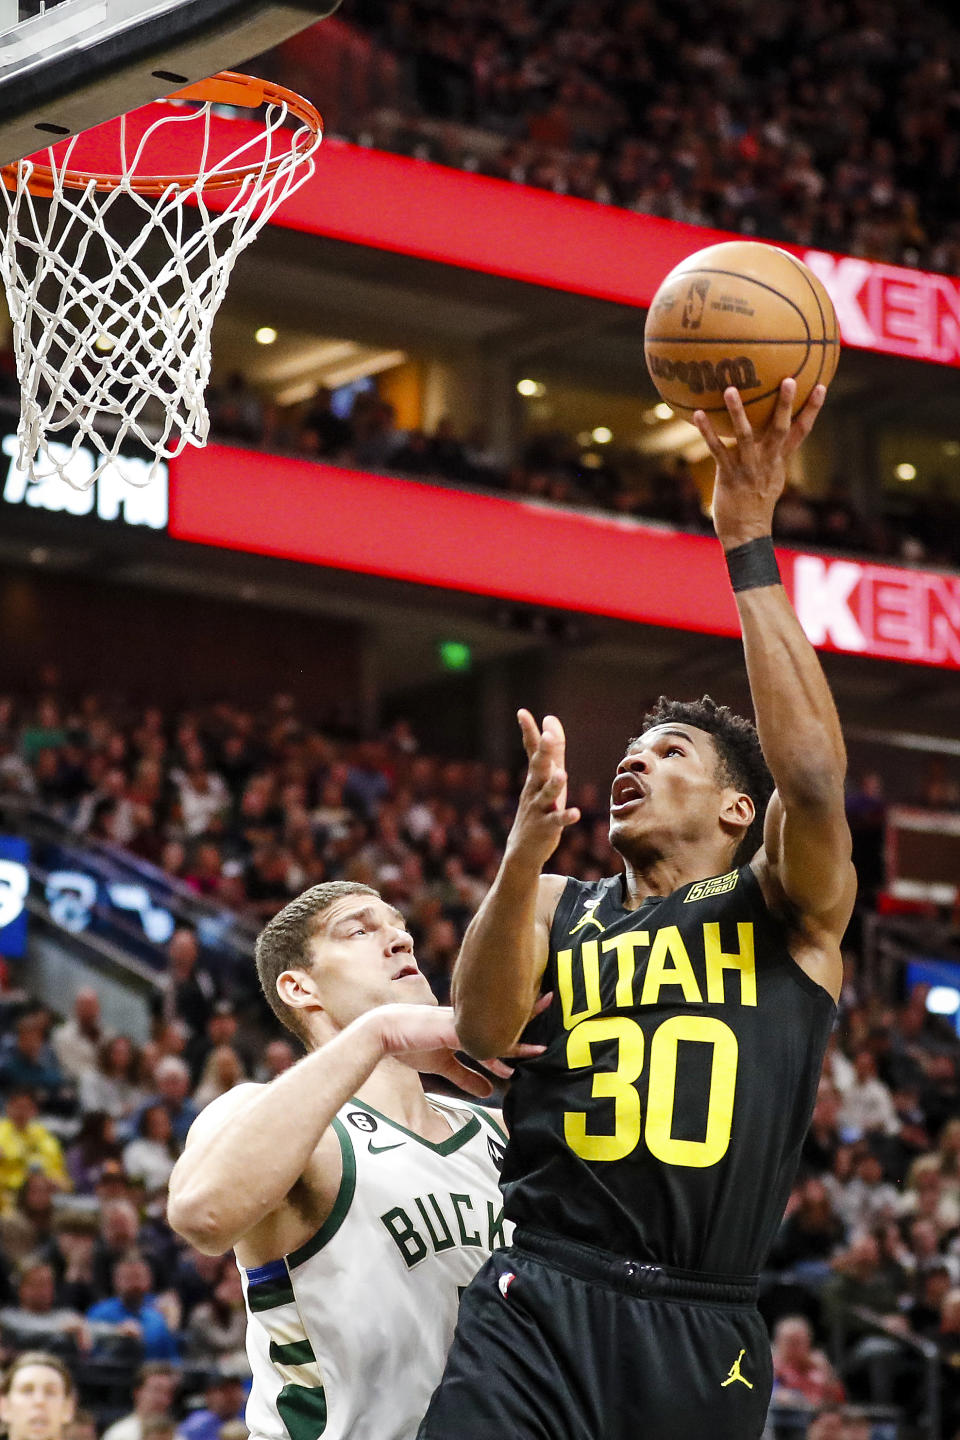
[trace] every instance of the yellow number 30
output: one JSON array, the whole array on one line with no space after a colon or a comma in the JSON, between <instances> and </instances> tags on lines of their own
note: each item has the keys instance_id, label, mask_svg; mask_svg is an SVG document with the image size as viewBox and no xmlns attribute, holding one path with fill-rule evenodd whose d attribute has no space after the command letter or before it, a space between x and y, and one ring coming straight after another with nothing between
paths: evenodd
<instances>
[{"instance_id":1,"label":"yellow number 30","mask_svg":"<svg viewBox=\"0 0 960 1440\"><path fill-rule=\"evenodd\" d=\"M732 1030L718 1018L696 1015L677 1015L663 1022L655 1031L649 1048L648 1109L644 1137L648 1150L663 1163L699 1168L715 1165L726 1153L730 1141L738 1062L738 1043ZM618 1068L594 1073L591 1097L614 1100L614 1129L612 1135L588 1132L586 1112L567 1112L564 1117L565 1140L575 1154L589 1161L615 1161L627 1157L640 1142L642 1130L640 1097L635 1084L643 1069L645 1045L643 1031L635 1021L622 1015L584 1020L569 1033L566 1057L571 1070L593 1066L593 1046L612 1041L618 1043ZM679 1043L683 1041L711 1044L713 1055L705 1138L696 1141L677 1139L672 1136Z\"/></svg>"}]
</instances>

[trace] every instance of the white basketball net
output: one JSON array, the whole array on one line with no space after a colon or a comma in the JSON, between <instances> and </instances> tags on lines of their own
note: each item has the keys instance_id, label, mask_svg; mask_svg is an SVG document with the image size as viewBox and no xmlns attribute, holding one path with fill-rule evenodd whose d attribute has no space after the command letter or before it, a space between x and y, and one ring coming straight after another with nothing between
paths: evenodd
<instances>
[{"instance_id":1,"label":"white basketball net","mask_svg":"<svg viewBox=\"0 0 960 1440\"><path fill-rule=\"evenodd\" d=\"M286 127L287 105L269 104L262 116L265 130L214 161L210 157L212 104L183 104L153 123L136 142L128 144L126 122L121 120L119 168L125 182L117 189L99 193L93 181L76 191L63 184L78 137L67 143L58 158L52 150L19 162L16 189L0 186L10 213L0 252L0 268L11 315L17 373L22 392L18 465L38 482L56 474L78 488L88 488L107 467L116 466L129 484L147 484L162 462L206 441L210 423L203 396L210 376L212 326L236 260L287 197L314 172L313 154L322 139L303 122L296 130ZM146 146L159 128L174 125L200 127L197 132L198 177L193 185L171 185L162 195L138 195L131 186ZM241 181L224 209L209 209L203 191L218 175L254 163L259 168ZM37 200L28 187L36 162L48 164L54 173L53 198ZM132 441L153 459L124 468L120 450ZM94 467L78 467L71 464L80 446L94 453Z\"/></svg>"}]
</instances>

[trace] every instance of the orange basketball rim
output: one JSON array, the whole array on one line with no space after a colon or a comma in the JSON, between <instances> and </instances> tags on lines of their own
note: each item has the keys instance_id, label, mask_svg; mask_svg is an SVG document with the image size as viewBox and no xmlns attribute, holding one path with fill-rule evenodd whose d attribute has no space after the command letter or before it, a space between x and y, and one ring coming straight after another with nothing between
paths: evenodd
<instances>
[{"instance_id":1,"label":"orange basketball rim","mask_svg":"<svg viewBox=\"0 0 960 1440\"><path fill-rule=\"evenodd\" d=\"M17 188L23 168L31 167L26 187L37 198L50 198L63 189L86 191L90 188L103 193L123 189L139 195L159 197L173 190L206 192L240 188L250 179L260 184L271 179L290 158L290 152L282 151L242 165L211 168L185 173L139 173L129 170L110 172L105 170L69 167L55 170L51 165L36 162L33 157L0 167L0 179L9 191ZM193 102L254 110L268 106L282 108L306 127L291 133L291 149L309 154L323 137L323 122L320 113L308 100L283 85L236 72L224 71L167 96L167 102ZM57 143L69 146L69 138Z\"/></svg>"}]
</instances>

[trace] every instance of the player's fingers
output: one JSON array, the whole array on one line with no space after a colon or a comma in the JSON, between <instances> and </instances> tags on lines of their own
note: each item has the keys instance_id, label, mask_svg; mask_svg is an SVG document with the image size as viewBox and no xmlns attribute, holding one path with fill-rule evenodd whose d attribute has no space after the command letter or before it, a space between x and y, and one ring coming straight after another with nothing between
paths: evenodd
<instances>
[{"instance_id":1,"label":"player's fingers","mask_svg":"<svg viewBox=\"0 0 960 1440\"><path fill-rule=\"evenodd\" d=\"M567 783L567 774L562 768L554 765L551 770L541 789L541 795L544 800L555 801Z\"/></svg>"},{"instance_id":2,"label":"player's fingers","mask_svg":"<svg viewBox=\"0 0 960 1440\"><path fill-rule=\"evenodd\" d=\"M723 400L731 420L736 439L741 447L752 445L755 437L750 421L746 413L739 391L734 386L730 386L724 391Z\"/></svg>"},{"instance_id":3,"label":"player's fingers","mask_svg":"<svg viewBox=\"0 0 960 1440\"><path fill-rule=\"evenodd\" d=\"M511 1078L514 1072L513 1068L502 1061L498 1059L487 1059L480 1062L486 1070L500 1078L505 1079ZM515 1050L508 1052L513 1055L519 1053Z\"/></svg>"},{"instance_id":4,"label":"player's fingers","mask_svg":"<svg viewBox=\"0 0 960 1440\"><path fill-rule=\"evenodd\" d=\"M505 1053L512 1058L535 1058L544 1053L547 1047L544 1045L524 1043L519 1043Z\"/></svg>"},{"instance_id":5,"label":"player's fingers","mask_svg":"<svg viewBox=\"0 0 960 1440\"><path fill-rule=\"evenodd\" d=\"M531 1019L546 1010L552 1002L553 998L553 991L549 991L538 998L531 1011Z\"/></svg>"},{"instance_id":6,"label":"player's fingers","mask_svg":"<svg viewBox=\"0 0 960 1440\"><path fill-rule=\"evenodd\" d=\"M520 727L525 751L529 759L532 759L536 751L541 737L539 728L536 723L532 714L524 708L517 711L517 717Z\"/></svg>"},{"instance_id":7,"label":"player's fingers","mask_svg":"<svg viewBox=\"0 0 960 1440\"><path fill-rule=\"evenodd\" d=\"M713 457L719 465L725 461L727 452L716 432L709 418L703 410L698 410L693 413L692 421L700 433Z\"/></svg>"},{"instance_id":8,"label":"player's fingers","mask_svg":"<svg viewBox=\"0 0 960 1440\"><path fill-rule=\"evenodd\" d=\"M554 747L565 747L565 733L561 722L555 715L545 715L543 722L543 736L549 738Z\"/></svg>"},{"instance_id":9,"label":"player's fingers","mask_svg":"<svg viewBox=\"0 0 960 1440\"><path fill-rule=\"evenodd\" d=\"M792 378L787 378L782 381L773 414L770 421L770 430L781 437L785 437L790 431L796 394L796 381Z\"/></svg>"},{"instance_id":10,"label":"player's fingers","mask_svg":"<svg viewBox=\"0 0 960 1440\"><path fill-rule=\"evenodd\" d=\"M581 817L581 813L578 807L570 807L563 811L560 818L562 827L565 828L578 822Z\"/></svg>"},{"instance_id":11,"label":"player's fingers","mask_svg":"<svg viewBox=\"0 0 960 1440\"><path fill-rule=\"evenodd\" d=\"M493 1085L485 1076L463 1064L451 1056L440 1073L461 1089L478 1098L485 1099L493 1093Z\"/></svg>"}]
</instances>

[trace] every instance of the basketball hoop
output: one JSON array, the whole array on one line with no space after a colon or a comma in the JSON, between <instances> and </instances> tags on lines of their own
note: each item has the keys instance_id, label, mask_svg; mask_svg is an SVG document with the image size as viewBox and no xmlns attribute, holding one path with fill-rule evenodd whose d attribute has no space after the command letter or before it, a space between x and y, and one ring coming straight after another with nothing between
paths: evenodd
<instances>
[{"instance_id":1,"label":"basketball hoop","mask_svg":"<svg viewBox=\"0 0 960 1440\"><path fill-rule=\"evenodd\" d=\"M285 87L231 72L223 73L0 170L9 216L0 252L0 269L10 308L17 373L22 392L18 464L37 481L56 474L70 483L71 460L82 445L94 452L94 467L82 482L85 489L109 466L124 468L120 452L125 443L153 458L147 468L140 462L123 479L147 484L161 463L207 440L210 423L203 398L210 374L211 330L237 258L281 205L314 171L313 156L322 139L322 118L311 104ZM224 121L214 115L215 105L265 110L260 123Z\"/></svg>"}]
</instances>

